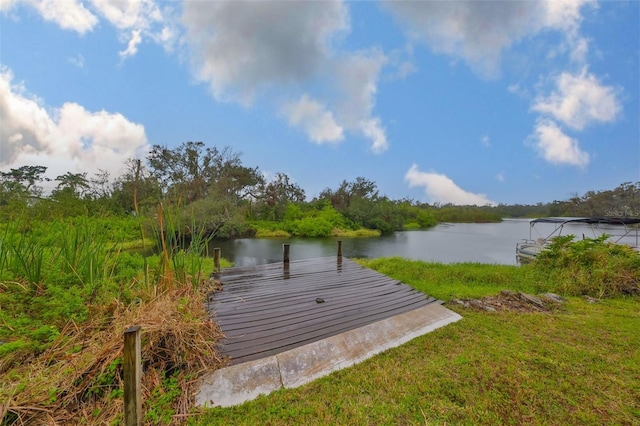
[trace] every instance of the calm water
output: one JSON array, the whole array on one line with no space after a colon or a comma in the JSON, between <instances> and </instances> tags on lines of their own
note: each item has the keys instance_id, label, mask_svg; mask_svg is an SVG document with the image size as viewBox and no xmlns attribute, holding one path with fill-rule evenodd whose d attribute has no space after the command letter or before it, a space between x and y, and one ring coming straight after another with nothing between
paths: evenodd
<instances>
[{"instance_id":1,"label":"calm water","mask_svg":"<svg viewBox=\"0 0 640 426\"><path fill-rule=\"evenodd\" d=\"M429 230L400 232L377 238L343 238L343 255L349 257L374 258L396 256L412 259L445 263L472 262L512 265L517 265L515 253L516 244L529 237L530 228L528 219L514 219L499 223L479 224L441 224ZM233 262L237 266L247 266L283 261L283 243L290 244L290 260L297 260L329 256L335 256L337 252L337 239L307 239L291 238L289 239L241 239L213 242L211 247L221 247L222 256ZM600 234L585 225L566 225L563 234L573 234L579 237L585 236L592 238ZM531 235L531 238L546 237L553 232L555 226L550 224L536 224ZM600 230L611 234L621 234L620 229L609 228ZM633 245L636 238L624 241Z\"/></svg>"},{"instance_id":2,"label":"calm water","mask_svg":"<svg viewBox=\"0 0 640 426\"><path fill-rule=\"evenodd\" d=\"M343 255L349 257L376 258L381 257L398 256L413 259L446 263L473 262L516 265L515 249L516 243L529 236L529 220L506 220L501 223L485 224L441 224L429 230L399 232L377 238L342 238ZM237 266L245 266L277 262L283 259L283 243L290 244L290 260L296 260L337 255L337 238L309 239L289 238L291 239L241 239L213 242L213 246L221 248L222 256L230 260Z\"/></svg>"}]
</instances>

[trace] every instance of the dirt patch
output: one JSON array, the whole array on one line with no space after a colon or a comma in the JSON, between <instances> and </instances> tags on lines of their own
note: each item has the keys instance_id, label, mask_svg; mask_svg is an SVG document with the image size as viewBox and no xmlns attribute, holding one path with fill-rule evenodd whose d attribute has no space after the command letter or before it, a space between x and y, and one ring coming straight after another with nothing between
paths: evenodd
<instances>
[{"instance_id":1,"label":"dirt patch","mask_svg":"<svg viewBox=\"0 0 640 426\"><path fill-rule=\"evenodd\" d=\"M450 305L458 305L479 310L492 312L501 311L532 312L553 312L567 300L556 294L552 293L548 293L536 296L520 292L516 292L508 290L504 290L494 296L490 296L480 299L455 299L450 302Z\"/></svg>"}]
</instances>

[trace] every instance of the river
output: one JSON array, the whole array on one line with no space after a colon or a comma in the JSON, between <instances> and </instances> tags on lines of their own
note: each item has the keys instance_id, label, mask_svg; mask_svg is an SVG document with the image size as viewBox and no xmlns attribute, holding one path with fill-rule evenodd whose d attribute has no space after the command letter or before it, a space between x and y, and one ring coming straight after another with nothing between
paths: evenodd
<instances>
[{"instance_id":1,"label":"river","mask_svg":"<svg viewBox=\"0 0 640 426\"><path fill-rule=\"evenodd\" d=\"M396 256L413 259L445 263L474 262L496 264L516 265L515 249L516 243L529 236L529 220L505 220L500 223L490 223L482 224L470 223L440 224L427 230L398 232L376 238L341 238L343 255L352 258L372 258ZM283 244L290 244L290 260L297 260L337 255L337 238L305 238L271 239L246 238L211 242L213 247L221 248L221 255L238 266L246 266L278 262L283 259Z\"/></svg>"},{"instance_id":2,"label":"river","mask_svg":"<svg viewBox=\"0 0 640 426\"><path fill-rule=\"evenodd\" d=\"M516 243L530 237L529 219L506 219L499 223L470 223L440 224L427 230L398 232L376 238L341 238L344 256L352 258L372 258L398 256L411 259L444 263L476 262L490 264L518 265L515 254ZM290 260L297 260L337 255L337 238L318 238L261 239L247 238L212 242L211 247L220 247L222 256L239 266L249 266L283 261L283 244L290 244ZM593 237L600 235L587 225L572 224L566 226L563 234L573 234L579 237ZM546 237L553 232L555 225L539 223L535 226L531 234L531 238ZM620 230L607 228L606 233L617 234ZM635 241L625 241L631 245Z\"/></svg>"}]
</instances>

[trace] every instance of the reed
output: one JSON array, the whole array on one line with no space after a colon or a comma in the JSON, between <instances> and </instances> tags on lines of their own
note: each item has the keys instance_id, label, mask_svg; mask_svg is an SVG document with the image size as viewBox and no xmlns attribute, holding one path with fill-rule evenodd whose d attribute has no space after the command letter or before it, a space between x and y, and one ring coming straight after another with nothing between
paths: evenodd
<instances>
[{"instance_id":1,"label":"reed","mask_svg":"<svg viewBox=\"0 0 640 426\"><path fill-rule=\"evenodd\" d=\"M13 234L13 238L4 241L9 241L9 264L15 278L25 281L30 284L32 288L38 288L42 282L43 276L43 266L45 259L45 249L34 235L30 234L25 236L19 237Z\"/></svg>"},{"instance_id":2,"label":"reed","mask_svg":"<svg viewBox=\"0 0 640 426\"><path fill-rule=\"evenodd\" d=\"M157 241L160 258L159 270L163 274L157 278L161 291L177 288L184 285L198 286L209 277L212 270L211 261L208 257L208 245L212 238L203 227L197 225L195 218L191 218L189 223L185 223L178 211L174 209L165 209L160 204L156 211L156 220L153 225L153 231Z\"/></svg>"}]
</instances>

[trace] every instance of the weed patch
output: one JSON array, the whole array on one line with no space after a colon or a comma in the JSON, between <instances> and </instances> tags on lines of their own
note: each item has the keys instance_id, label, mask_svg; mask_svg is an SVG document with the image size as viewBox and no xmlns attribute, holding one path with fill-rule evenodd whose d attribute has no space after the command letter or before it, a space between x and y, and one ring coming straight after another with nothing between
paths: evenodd
<instances>
[{"instance_id":1,"label":"weed patch","mask_svg":"<svg viewBox=\"0 0 640 426\"><path fill-rule=\"evenodd\" d=\"M3 382L0 386L0 400L5 401L0 416L7 424L105 424L119 418L123 410L122 394L123 390L122 369L123 331L132 325L141 325L143 344L142 358L144 371L142 381L145 421L152 424L174 424L174 417L188 414L192 402L193 380L200 372L223 365L214 346L222 334L211 320L202 303L211 288L188 286L166 292L151 300L128 306L115 301L107 307L92 307L92 319L80 325L70 320L58 335L42 330L45 339L54 339L53 344L26 364L14 366L3 374Z\"/></svg>"}]
</instances>

